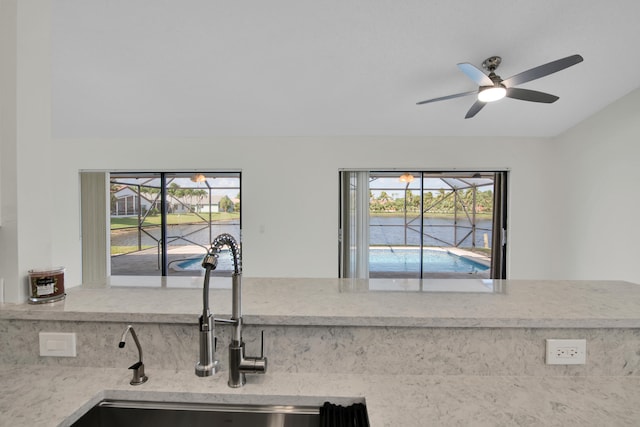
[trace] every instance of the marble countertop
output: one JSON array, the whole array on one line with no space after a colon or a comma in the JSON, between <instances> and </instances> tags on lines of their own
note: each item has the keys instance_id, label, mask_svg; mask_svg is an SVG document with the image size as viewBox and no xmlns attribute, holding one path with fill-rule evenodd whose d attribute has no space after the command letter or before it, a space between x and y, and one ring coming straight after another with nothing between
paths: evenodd
<instances>
[{"instance_id":1,"label":"marble countertop","mask_svg":"<svg viewBox=\"0 0 640 427\"><path fill-rule=\"evenodd\" d=\"M245 278L243 282L242 309L245 323L271 325L465 327L640 328L640 285L621 281L453 280L429 280L417 281L393 279L352 280L346 279L311 279ZM198 282L180 286L134 286L98 288L79 287L68 289L65 301L48 304L0 304L0 318L17 319L193 323L202 310L202 291ZM231 305L231 283L229 278L213 278L210 299L213 313L218 317L229 316Z\"/></svg>"},{"instance_id":2,"label":"marble countertop","mask_svg":"<svg viewBox=\"0 0 640 427\"><path fill-rule=\"evenodd\" d=\"M125 369L103 368L35 367L13 365L0 367L2 390L0 397L0 425L40 427L68 426L103 398L182 402L319 405L326 401L341 404L364 400L367 406L371 427L463 426L470 426L470 419L475 427L492 426L636 426L640 417L640 377L552 377L376 375L276 374L249 377L244 388L236 389L227 388L225 375L203 378L196 377L192 371L158 371L148 368L149 381L141 386L129 386L130 372Z\"/></svg>"},{"instance_id":3,"label":"marble countertop","mask_svg":"<svg viewBox=\"0 0 640 427\"><path fill-rule=\"evenodd\" d=\"M227 386L225 372L208 378L198 378L191 369L169 370L146 366L149 382L137 387L129 386L131 373L126 368L78 367L51 365L0 365L0 425L31 426L67 426L103 398L191 402L320 405L327 400L334 403L365 401L372 426L468 426L473 419L473 426L636 426L640 419L640 377L635 375L622 376L517 376L345 374L275 372L249 376L245 387L233 390ZM353 281L333 279L244 279L243 310L245 323L281 325L460 327L640 328L640 285L614 281L540 281L456 282L426 281L418 284L404 281ZM201 310L202 291L197 287L113 287L106 288L69 288L66 300L51 304L0 304L0 319L30 319L86 321L194 323ZM228 317L231 304L230 281L215 278L210 298L216 316Z\"/></svg>"}]
</instances>

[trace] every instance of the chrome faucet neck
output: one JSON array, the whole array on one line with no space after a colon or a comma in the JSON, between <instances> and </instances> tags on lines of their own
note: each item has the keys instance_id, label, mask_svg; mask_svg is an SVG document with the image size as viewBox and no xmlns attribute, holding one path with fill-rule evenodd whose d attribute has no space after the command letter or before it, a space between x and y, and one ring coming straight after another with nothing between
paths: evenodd
<instances>
[{"instance_id":1,"label":"chrome faucet neck","mask_svg":"<svg viewBox=\"0 0 640 427\"><path fill-rule=\"evenodd\" d=\"M138 361L128 368L133 371L133 376L130 382L131 385L139 385L145 383L148 379L144 371L143 356L142 349L134 329L132 325L128 325L122 335L121 339L119 343L119 348L124 348L127 334L130 331L136 345L138 352Z\"/></svg>"},{"instance_id":2,"label":"chrome faucet neck","mask_svg":"<svg viewBox=\"0 0 640 427\"><path fill-rule=\"evenodd\" d=\"M210 312L209 307L209 278L210 272L217 264L217 258L214 258L215 261L213 267L207 264L206 268L203 289L203 312L199 319L199 359L195 366L195 372L197 376L202 377L210 376L217 372L219 367L219 363L215 358L215 354L216 342L214 321L213 316ZM204 258L203 265L207 262L207 257Z\"/></svg>"}]
</instances>

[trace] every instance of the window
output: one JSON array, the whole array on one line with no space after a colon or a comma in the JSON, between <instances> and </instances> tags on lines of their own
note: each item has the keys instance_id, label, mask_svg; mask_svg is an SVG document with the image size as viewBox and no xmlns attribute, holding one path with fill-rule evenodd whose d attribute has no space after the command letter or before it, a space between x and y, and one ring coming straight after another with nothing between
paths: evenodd
<instances>
[{"instance_id":1,"label":"window","mask_svg":"<svg viewBox=\"0 0 640 427\"><path fill-rule=\"evenodd\" d=\"M83 248L83 282L103 282L107 276L202 276L201 262L213 239L221 233L231 234L239 243L241 232L240 185L240 172L202 172L198 173L176 172L126 172L98 173L82 172L81 177L82 188ZM217 268L213 274L230 274L233 270L231 257L221 256ZM103 218L104 231L95 231L95 224L85 227L84 222L91 222L91 218ZM106 261L107 267L101 272L100 263ZM95 239L103 233L107 234L107 239ZM101 193L104 203L98 203Z\"/></svg>"},{"instance_id":2,"label":"window","mask_svg":"<svg viewBox=\"0 0 640 427\"><path fill-rule=\"evenodd\" d=\"M341 175L340 276L358 278L505 278L506 172L358 171L342 171Z\"/></svg>"}]
</instances>

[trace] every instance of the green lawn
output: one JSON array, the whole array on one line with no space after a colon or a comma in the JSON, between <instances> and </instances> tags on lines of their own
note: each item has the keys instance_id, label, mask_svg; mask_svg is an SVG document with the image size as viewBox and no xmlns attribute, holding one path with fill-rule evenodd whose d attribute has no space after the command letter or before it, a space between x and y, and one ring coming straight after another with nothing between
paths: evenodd
<instances>
[{"instance_id":1,"label":"green lawn","mask_svg":"<svg viewBox=\"0 0 640 427\"><path fill-rule=\"evenodd\" d=\"M209 214L207 213L200 214L204 219L193 213L186 214L167 214L167 224L172 225L181 224L204 223L208 222ZM138 221L137 217L111 217L111 230L126 228L137 227L138 225ZM211 217L212 221L239 219L239 213L224 213L211 213ZM152 216L148 216L144 221L143 226L149 226L160 225L161 217L160 215L156 215Z\"/></svg>"}]
</instances>

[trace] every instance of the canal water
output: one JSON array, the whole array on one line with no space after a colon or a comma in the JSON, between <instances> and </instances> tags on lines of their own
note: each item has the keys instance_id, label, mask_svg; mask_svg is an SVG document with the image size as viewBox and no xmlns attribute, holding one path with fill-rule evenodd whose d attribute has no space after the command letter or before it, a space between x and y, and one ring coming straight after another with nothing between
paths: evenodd
<instances>
[{"instance_id":1,"label":"canal water","mask_svg":"<svg viewBox=\"0 0 640 427\"><path fill-rule=\"evenodd\" d=\"M238 239L238 226L227 223L213 223L210 231L208 226L191 224L183 225L171 225L167 227L168 231L167 239L170 245L197 245L209 247L212 240L221 233L228 233ZM111 246L134 246L138 245L138 232L136 228L113 230L111 233ZM156 246L161 237L161 229L158 225L153 227L145 227L145 233L140 234L142 246Z\"/></svg>"},{"instance_id":2,"label":"canal water","mask_svg":"<svg viewBox=\"0 0 640 427\"><path fill-rule=\"evenodd\" d=\"M419 221L409 223L409 227L406 231L406 242L405 237L404 217L398 216L390 217L378 216L370 216L370 245L398 246L403 245L420 246L420 225ZM471 228L468 221L458 221L457 235L453 225L453 220L448 218L436 218L424 217L424 246L454 246L461 241L460 247L472 247L472 241ZM486 238L486 244L491 247L492 222L489 218L476 221L475 247L484 247Z\"/></svg>"},{"instance_id":3,"label":"canal water","mask_svg":"<svg viewBox=\"0 0 640 427\"><path fill-rule=\"evenodd\" d=\"M410 223L405 236L404 217L393 217L371 216L370 221L370 245L399 246L405 245L414 246L420 246L420 223ZM471 247L472 237L469 233L471 228L463 222L459 222L457 237L451 219L443 218L425 218L424 229L424 246L454 246L461 241L460 247ZM178 245L196 244L208 247L214 237L222 233L229 233L238 238L238 225L229 223L214 223L210 232L208 227L201 225L174 225L168 226L168 238L171 244ZM111 246L134 246L138 244L138 236L137 229L120 229L111 232ZM477 220L475 240L476 247L492 246L491 232L492 224L491 220ZM153 238L144 233L141 237L143 246L148 245L155 246L160 238L160 226L144 228ZM461 240L468 234L467 239Z\"/></svg>"}]
</instances>

